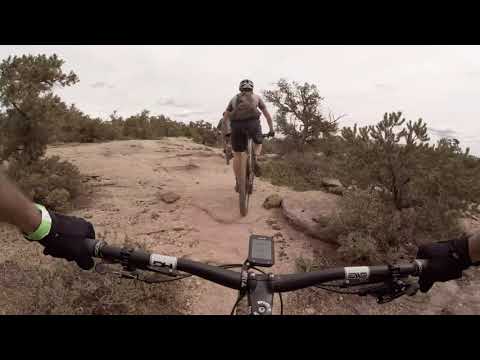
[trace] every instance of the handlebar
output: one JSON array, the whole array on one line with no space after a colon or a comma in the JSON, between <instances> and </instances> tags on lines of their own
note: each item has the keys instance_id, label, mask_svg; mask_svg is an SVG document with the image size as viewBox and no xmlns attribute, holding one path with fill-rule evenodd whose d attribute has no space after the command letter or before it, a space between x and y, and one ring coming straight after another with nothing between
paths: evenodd
<instances>
[{"instance_id":1,"label":"handlebar","mask_svg":"<svg viewBox=\"0 0 480 360\"><path fill-rule=\"evenodd\" d=\"M401 277L411 276L419 276L428 264L427 260L416 260L411 263L392 266L387 265L369 266L339 267L303 273L280 275L271 275L248 276L247 287L255 286L257 281L267 281L272 292L287 292L301 289L327 282L337 280L344 280L348 283L358 283L365 284L379 282L389 279L394 275ZM87 247L91 256L121 263L125 266L145 270L165 269L182 271L202 278L232 289L238 290L242 289L242 273L190 260L146 252L142 250L137 250L112 246L102 241L87 239Z\"/></svg>"},{"instance_id":2,"label":"handlebar","mask_svg":"<svg viewBox=\"0 0 480 360\"><path fill-rule=\"evenodd\" d=\"M102 241L87 239L88 252L94 257L101 258L115 262L119 262L142 270L151 270L157 268L167 268L171 270L177 270L201 277L221 285L237 290L241 288L241 282L240 273L186 259L179 258L151 253L148 253L142 250L136 250L111 246Z\"/></svg>"}]
</instances>

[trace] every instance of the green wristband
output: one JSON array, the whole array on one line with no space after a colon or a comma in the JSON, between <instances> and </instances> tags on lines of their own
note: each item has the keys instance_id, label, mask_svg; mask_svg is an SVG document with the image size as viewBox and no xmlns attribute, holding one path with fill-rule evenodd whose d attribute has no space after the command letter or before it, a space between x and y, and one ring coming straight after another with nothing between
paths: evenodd
<instances>
[{"instance_id":1,"label":"green wristband","mask_svg":"<svg viewBox=\"0 0 480 360\"><path fill-rule=\"evenodd\" d=\"M52 221L50 215L44 206L37 204L34 205L40 210L42 217L41 222L37 229L33 232L25 235L25 239L32 241L40 241L50 233Z\"/></svg>"}]
</instances>

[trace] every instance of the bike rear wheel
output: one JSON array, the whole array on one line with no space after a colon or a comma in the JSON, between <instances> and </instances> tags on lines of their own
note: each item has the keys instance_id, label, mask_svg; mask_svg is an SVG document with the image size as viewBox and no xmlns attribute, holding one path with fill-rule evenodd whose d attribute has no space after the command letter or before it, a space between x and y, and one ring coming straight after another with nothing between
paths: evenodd
<instances>
[{"instance_id":1,"label":"bike rear wheel","mask_svg":"<svg viewBox=\"0 0 480 360\"><path fill-rule=\"evenodd\" d=\"M241 173L239 183L239 192L240 212L242 216L246 216L248 213L249 199L251 192L252 194L253 186L253 143L251 139L248 139L247 150L246 155L246 159L243 163L241 169Z\"/></svg>"},{"instance_id":2,"label":"bike rear wheel","mask_svg":"<svg viewBox=\"0 0 480 360\"><path fill-rule=\"evenodd\" d=\"M249 139L248 147L249 149L248 153L247 166L247 191L250 196L253 192L253 185L255 176L254 169L254 157L253 140Z\"/></svg>"}]
</instances>

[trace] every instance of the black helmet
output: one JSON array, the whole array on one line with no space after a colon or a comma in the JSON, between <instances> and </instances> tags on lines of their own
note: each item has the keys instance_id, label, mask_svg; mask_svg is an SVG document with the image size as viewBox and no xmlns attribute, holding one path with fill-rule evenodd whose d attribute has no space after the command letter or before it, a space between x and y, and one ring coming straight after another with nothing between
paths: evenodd
<instances>
[{"instance_id":1,"label":"black helmet","mask_svg":"<svg viewBox=\"0 0 480 360\"><path fill-rule=\"evenodd\" d=\"M254 85L252 81L247 79L240 81L239 90L242 91L252 91L254 87Z\"/></svg>"}]
</instances>

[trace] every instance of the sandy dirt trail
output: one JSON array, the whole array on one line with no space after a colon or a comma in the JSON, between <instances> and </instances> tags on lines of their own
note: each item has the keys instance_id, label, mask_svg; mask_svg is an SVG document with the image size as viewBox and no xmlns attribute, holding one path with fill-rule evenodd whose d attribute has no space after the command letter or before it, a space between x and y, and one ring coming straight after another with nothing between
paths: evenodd
<instances>
[{"instance_id":1,"label":"sandy dirt trail","mask_svg":"<svg viewBox=\"0 0 480 360\"><path fill-rule=\"evenodd\" d=\"M73 213L85 217L95 225L98 236L113 244L121 244L126 237L136 245L150 251L179 257L186 256L194 260L209 261L219 264L243 262L247 255L249 234L273 235L275 240L276 264L271 270L276 273L285 273L295 271L295 260L300 256L311 259L314 252L325 259L335 258L335 249L325 243L312 239L291 227L284 219L280 209L266 210L261 205L268 195L275 193L282 195L295 192L257 179L248 216L240 217L238 206L238 196L233 189L233 173L231 167L226 165L219 150L196 144L185 138L168 138L160 140L145 140L119 141L99 144L63 145L48 148L49 155L57 155L76 164L83 174L90 176L89 183L93 186L92 201L86 206ZM480 277L472 275L465 280L470 286L460 289L462 282L451 282L437 286L427 295L420 295L410 298L405 297L392 303L377 307L375 300L308 290L284 294L285 314L405 314L480 313ZM185 280L189 296L184 300L190 314L229 314L236 298L236 292L198 278L194 277ZM160 199L160 194L171 191L177 193L181 199L169 205ZM279 312L278 298L275 297L274 314ZM324 193L326 199L334 195Z\"/></svg>"},{"instance_id":2,"label":"sandy dirt trail","mask_svg":"<svg viewBox=\"0 0 480 360\"><path fill-rule=\"evenodd\" d=\"M276 263L272 272L294 272L294 260L301 255L311 257L312 251L310 239L286 224L279 209L267 210L261 206L267 195L274 193L283 194L290 191L256 179L255 191L250 201L249 215L241 218L238 207L238 194L233 191L233 173L231 166L227 166L219 150L205 147L182 138L170 138L157 141L124 141L99 144L58 146L50 149L48 153L59 155L79 166L82 172L94 179L90 182L94 187L93 201L87 208L76 211L77 215L84 216L95 225L98 234L111 243L122 242L125 236L144 248L155 252L177 256L187 256L193 259L218 263L242 263L247 255L249 234L275 235L276 247ZM195 277L194 283L196 291L192 292L191 312L195 314L229 314L237 294L233 291ZM174 204L167 204L159 199L161 193L172 191L181 196ZM272 229L272 223L276 224L277 231Z\"/></svg>"}]
</instances>

